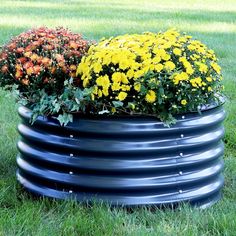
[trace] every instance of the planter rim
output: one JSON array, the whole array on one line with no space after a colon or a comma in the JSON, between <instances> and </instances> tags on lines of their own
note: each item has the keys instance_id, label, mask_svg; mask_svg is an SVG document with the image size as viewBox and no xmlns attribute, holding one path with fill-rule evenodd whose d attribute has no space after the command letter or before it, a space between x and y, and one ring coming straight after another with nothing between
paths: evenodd
<instances>
[{"instance_id":1,"label":"planter rim","mask_svg":"<svg viewBox=\"0 0 236 236\"><path fill-rule=\"evenodd\" d=\"M134 115L126 114L128 115L122 114L112 114L114 115L106 114L93 114L75 113L71 113L75 118L100 119L111 119L124 118L128 119L139 118L145 118L154 119L157 121L163 122L158 118L158 117L153 114L146 114ZM181 118L181 116L189 114L195 114L201 112L205 112L210 110L215 109L224 105L226 101L226 99L224 96L220 96L219 98L219 102L216 102L216 101L209 104L202 105L199 111L193 111L185 112L174 115L174 116L176 119L177 120ZM44 118L46 117L53 120L57 120L57 115L60 115L58 114L53 114L55 115L43 116L38 116ZM31 110L29 107L25 106L20 106L27 108L30 112Z\"/></svg>"}]
</instances>

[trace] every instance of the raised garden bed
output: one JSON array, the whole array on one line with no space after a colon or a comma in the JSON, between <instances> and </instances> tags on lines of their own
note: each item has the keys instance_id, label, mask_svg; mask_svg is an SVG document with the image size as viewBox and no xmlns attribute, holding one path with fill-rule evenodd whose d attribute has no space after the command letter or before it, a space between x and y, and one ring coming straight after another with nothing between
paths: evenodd
<instances>
[{"instance_id":1,"label":"raised garden bed","mask_svg":"<svg viewBox=\"0 0 236 236\"><path fill-rule=\"evenodd\" d=\"M222 122L225 117L225 112L222 106L204 110L201 115L197 113L191 113L179 116L176 124L168 128L155 118L147 117L104 117L100 118L82 117L74 117L74 121L63 128L56 119L39 117L32 127L29 123L31 111L24 107L19 107L19 114L23 121L17 126L22 139L18 142L19 155L17 159L18 168L17 177L20 183L29 191L39 195L62 199L75 198L79 201L86 201L101 200L114 205L124 205L128 206L139 205L161 205L174 204L185 201L204 207L212 204L220 198L223 181L222 171L224 146L222 140L224 129Z\"/></svg>"}]
</instances>

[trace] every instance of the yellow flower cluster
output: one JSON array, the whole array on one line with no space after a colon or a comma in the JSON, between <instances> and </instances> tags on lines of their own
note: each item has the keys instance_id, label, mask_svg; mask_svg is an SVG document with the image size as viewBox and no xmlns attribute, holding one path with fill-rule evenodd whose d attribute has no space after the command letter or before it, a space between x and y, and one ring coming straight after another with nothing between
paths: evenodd
<instances>
[{"instance_id":1,"label":"yellow flower cluster","mask_svg":"<svg viewBox=\"0 0 236 236\"><path fill-rule=\"evenodd\" d=\"M191 36L185 34L181 34L177 31L172 29L165 32L125 35L101 41L96 45L91 46L87 55L83 58L77 69L77 75L81 77L81 85L85 88L93 88L92 96L92 100L98 100L111 105L113 101L120 101L124 103L124 110L131 104L135 104L135 108L142 112L147 104L157 107L157 97L159 105L165 104L170 96L173 101L173 107L185 107L190 103L189 99L189 95L195 96L198 88L205 93L212 93L215 82L219 80L221 67L216 63L217 60L213 50L209 50L206 46L199 41L193 40ZM158 107L149 112L157 111ZM180 93L182 97L177 99Z\"/></svg>"},{"instance_id":2,"label":"yellow flower cluster","mask_svg":"<svg viewBox=\"0 0 236 236\"><path fill-rule=\"evenodd\" d=\"M156 94L153 90L149 90L145 97L146 101L150 103L152 103L156 101Z\"/></svg>"}]
</instances>

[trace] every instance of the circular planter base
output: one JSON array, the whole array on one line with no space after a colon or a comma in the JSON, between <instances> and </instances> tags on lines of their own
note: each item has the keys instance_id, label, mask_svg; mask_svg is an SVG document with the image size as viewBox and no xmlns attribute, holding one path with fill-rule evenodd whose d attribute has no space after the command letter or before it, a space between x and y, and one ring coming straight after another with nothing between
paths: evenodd
<instances>
[{"instance_id":1,"label":"circular planter base","mask_svg":"<svg viewBox=\"0 0 236 236\"><path fill-rule=\"evenodd\" d=\"M179 117L177 124L169 128L164 127L163 123L154 118L146 117L114 118L110 117L96 118L76 117L74 122L65 127L60 127L56 119L50 118L46 119L39 117L32 127L29 123L30 110L23 107L18 109L23 122L17 127L22 138L18 143L19 154L17 158L18 169L17 174L18 180L25 189L37 195L63 199L75 199L81 202L92 202L101 200L112 205L128 206L151 205L166 206L186 202L203 207L209 206L219 199L224 180L222 175L224 146L222 140L224 129L222 125L225 115L223 108L219 107L204 111L200 114L194 113Z\"/></svg>"},{"instance_id":2,"label":"circular planter base","mask_svg":"<svg viewBox=\"0 0 236 236\"><path fill-rule=\"evenodd\" d=\"M164 206L166 207L171 206L175 206L182 202L187 202L195 206L202 208L207 208L215 203L221 198L221 194L220 190L223 185L223 178L222 176L218 183L213 183L205 187L212 190L211 193L207 192L203 193L201 191L202 189L195 190L194 196L189 197L189 193L178 192L174 193L167 198L165 195L151 195L147 196L139 195L127 195L125 194L122 196L107 194L108 195L82 192L77 191L77 192L61 190L57 190L49 187L45 187L45 185L40 185L34 182L31 182L25 178L17 171L17 178L21 185L28 191L33 194L37 196L44 196L53 198L58 199L68 199L76 200L82 203L89 203L98 201L102 201L108 203L112 206L124 206L129 207L147 205Z\"/></svg>"}]
</instances>

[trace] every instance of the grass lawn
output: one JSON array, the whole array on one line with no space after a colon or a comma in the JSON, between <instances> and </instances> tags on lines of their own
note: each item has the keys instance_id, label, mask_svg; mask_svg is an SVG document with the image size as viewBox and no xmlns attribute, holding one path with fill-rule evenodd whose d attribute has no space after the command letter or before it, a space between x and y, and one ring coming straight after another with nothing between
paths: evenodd
<instances>
[{"instance_id":1,"label":"grass lawn","mask_svg":"<svg viewBox=\"0 0 236 236\"><path fill-rule=\"evenodd\" d=\"M225 158L225 183L223 200L206 210L192 209L187 204L175 211L167 210L158 210L152 211L145 208L136 209L132 213L122 209L111 209L103 204L90 207L86 207L71 201L64 202L45 199L34 199L20 188L15 177L16 163L15 159L17 154L16 143L18 136L16 129L19 119L16 112L17 108L12 97L6 97L4 92L0 92L0 220L0 235L96 235L132 235L136 236L143 235L207 235L211 236L218 235L236 235L236 101L236 65L235 61L236 49L236 0L200 0L196 1L188 0L128 0L124 1L112 0L86 0L16 1L0 0L0 45L7 41L10 37L34 26L65 26L76 32L81 32L88 38L97 40L103 37L127 33L164 30L170 27L174 27L187 32L198 38L216 51L223 69L225 90L229 100L225 107L229 113L225 124L226 132L225 141L226 145Z\"/></svg>"}]
</instances>

